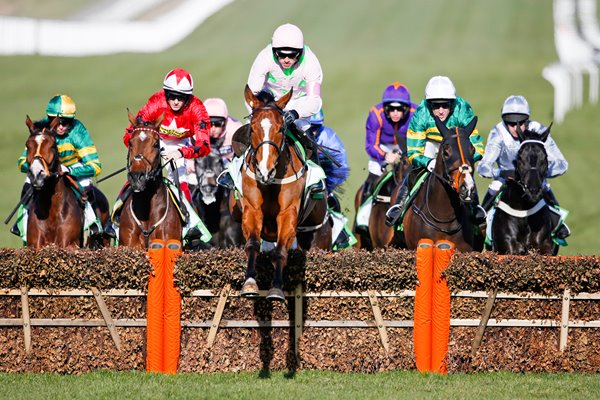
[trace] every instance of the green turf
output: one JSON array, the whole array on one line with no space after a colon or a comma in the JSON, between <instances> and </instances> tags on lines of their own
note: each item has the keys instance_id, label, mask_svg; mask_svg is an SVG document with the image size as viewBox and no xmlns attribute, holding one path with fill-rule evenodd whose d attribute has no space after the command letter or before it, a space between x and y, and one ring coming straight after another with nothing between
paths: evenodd
<instances>
[{"instance_id":1,"label":"green turf","mask_svg":"<svg viewBox=\"0 0 600 400\"><path fill-rule=\"evenodd\" d=\"M600 387L600 380L594 374L517 374L506 372L467 374L457 374L446 376L420 374L414 371L402 371L374 374L347 374L327 372L303 371L295 374L276 372L271 374L253 373L184 374L169 376L131 372L97 372L76 376L48 374L0 374L0 390L4 398L11 399L146 399L295 399L299 400L330 399L489 399L586 399L597 398Z\"/></svg>"},{"instance_id":2,"label":"green turf","mask_svg":"<svg viewBox=\"0 0 600 400\"><path fill-rule=\"evenodd\" d=\"M342 205L353 213L352 199L357 188L366 176L367 157L364 148L364 125L369 108L380 99L383 88L392 81L401 81L411 89L415 101L421 101L427 80L433 75L449 75L455 83L458 93L470 102L479 118L479 129L485 137L497 121L503 100L510 94L524 94L530 102L534 119L548 124L552 118L553 89L541 74L543 66L556 60L553 37L552 2L545 0L505 0L456 1L430 0L413 1L383 0L375 3L358 0L339 2L316 0L293 1L259 0L237 0L211 17L183 42L160 54L123 54L99 57L71 58L29 56L1 57L0 68L3 78L0 118L5 145L0 148L0 185L5 193L0 199L0 215L5 217L16 203L23 178L16 168L16 160L21 153L26 136L25 114L41 118L47 100L59 91L71 94L79 108L78 115L89 129L97 145L106 174L124 166L126 153L120 137L128 123L126 109L137 111L154 91L160 89L164 73L176 66L187 68L194 76L196 94L202 98L217 96L226 99L232 115L240 118L248 114L243 105L243 90L251 64L259 50L267 44L275 27L287 21L298 24L304 30L305 40L318 55L324 71L323 97L326 122L339 133L347 148L351 169ZM553 127L553 136L571 164L567 174L551 182L562 205L571 211L568 221L573 233L562 254L598 254L600 204L598 196L600 158L596 154L599 144L597 108L586 101L583 108L569 112L564 123ZM110 199L114 198L125 177L121 175L100 185ZM0 233L0 244L9 247L20 246L19 241L4 228ZM483 194L488 182L478 178L479 191ZM85 1L59 2L60 5L81 4ZM30 8L37 0L28 0Z\"/></svg>"}]
</instances>

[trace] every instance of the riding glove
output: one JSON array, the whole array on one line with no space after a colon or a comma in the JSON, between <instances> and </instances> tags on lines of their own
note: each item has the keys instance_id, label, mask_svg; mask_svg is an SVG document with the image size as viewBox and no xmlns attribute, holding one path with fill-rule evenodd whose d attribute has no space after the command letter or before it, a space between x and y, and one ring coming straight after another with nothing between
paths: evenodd
<instances>
[{"instance_id":1,"label":"riding glove","mask_svg":"<svg viewBox=\"0 0 600 400\"><path fill-rule=\"evenodd\" d=\"M435 167L436 161L437 160L433 159L429 161L426 168L427 168L428 171L431 172L433 171Z\"/></svg>"},{"instance_id":2,"label":"riding glove","mask_svg":"<svg viewBox=\"0 0 600 400\"><path fill-rule=\"evenodd\" d=\"M400 154L395 152L387 152L385 155L385 159L386 163L391 164L392 164L397 161L400 156Z\"/></svg>"},{"instance_id":3,"label":"riding glove","mask_svg":"<svg viewBox=\"0 0 600 400\"><path fill-rule=\"evenodd\" d=\"M165 157L165 162L168 162L172 160L174 161L179 159L183 157L183 155L180 150L176 150L169 152Z\"/></svg>"},{"instance_id":4,"label":"riding glove","mask_svg":"<svg viewBox=\"0 0 600 400\"><path fill-rule=\"evenodd\" d=\"M285 111L283 117L284 117L284 121L287 127L294 123L294 121L298 119L299 117L299 115L297 111L295 110L287 110L289 111Z\"/></svg>"},{"instance_id":5,"label":"riding glove","mask_svg":"<svg viewBox=\"0 0 600 400\"><path fill-rule=\"evenodd\" d=\"M63 164L61 164L61 174L69 174L71 173L71 169Z\"/></svg>"}]
</instances>

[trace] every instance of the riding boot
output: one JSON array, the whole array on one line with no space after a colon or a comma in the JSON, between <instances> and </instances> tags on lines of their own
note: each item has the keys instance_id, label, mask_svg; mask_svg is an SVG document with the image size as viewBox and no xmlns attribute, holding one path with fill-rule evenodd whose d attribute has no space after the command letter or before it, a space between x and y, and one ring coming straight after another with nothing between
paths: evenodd
<instances>
[{"instance_id":1,"label":"riding boot","mask_svg":"<svg viewBox=\"0 0 600 400\"><path fill-rule=\"evenodd\" d=\"M486 210L480 205L477 191L475 189L473 196L473 215L475 222L478 226L480 226L486 223L487 215ZM485 195L484 198L485 200Z\"/></svg>"},{"instance_id":2,"label":"riding boot","mask_svg":"<svg viewBox=\"0 0 600 400\"><path fill-rule=\"evenodd\" d=\"M234 181L233 180L229 171L226 170L218 176L217 181L218 185L219 185L231 191L235 189Z\"/></svg>"},{"instance_id":3,"label":"riding boot","mask_svg":"<svg viewBox=\"0 0 600 400\"><path fill-rule=\"evenodd\" d=\"M364 203L367 198L372 194L373 187L376 180L377 180L378 176L370 172L366 180L363 185L363 188L361 196L361 203Z\"/></svg>"},{"instance_id":4,"label":"riding boot","mask_svg":"<svg viewBox=\"0 0 600 400\"><path fill-rule=\"evenodd\" d=\"M570 230L567 225L563 222L561 223L560 217L557 223L560 223L560 226L556 229L555 234L557 238L563 240L567 238L571 234ZM559 204L552 190L549 187L544 194L544 199L549 206L557 209L559 208Z\"/></svg>"},{"instance_id":5,"label":"riding boot","mask_svg":"<svg viewBox=\"0 0 600 400\"><path fill-rule=\"evenodd\" d=\"M385 224L390 227L396 225L400 217L405 206L405 204L409 194L409 190L407 185L403 184L401 187L397 196L395 204L393 205L387 210L386 215Z\"/></svg>"},{"instance_id":6,"label":"riding boot","mask_svg":"<svg viewBox=\"0 0 600 400\"><path fill-rule=\"evenodd\" d=\"M15 235L19 237L21 237L21 233L18 226L18 221L16 221L10 229L10 232Z\"/></svg>"},{"instance_id":7,"label":"riding boot","mask_svg":"<svg viewBox=\"0 0 600 400\"><path fill-rule=\"evenodd\" d=\"M109 219L103 228L104 234L106 236L110 238L116 239L117 237L116 231L113 224L111 220Z\"/></svg>"},{"instance_id":8,"label":"riding boot","mask_svg":"<svg viewBox=\"0 0 600 400\"><path fill-rule=\"evenodd\" d=\"M335 194L334 193L330 193L327 198L327 204L330 209L336 212L341 213L341 206L339 200Z\"/></svg>"},{"instance_id":9,"label":"riding boot","mask_svg":"<svg viewBox=\"0 0 600 400\"><path fill-rule=\"evenodd\" d=\"M32 195L32 186L29 182L25 182L22 188L20 199L21 206L19 212L21 212L23 208L28 208ZM21 232L19 228L19 216L13 225L10 229L10 232L15 235L21 237Z\"/></svg>"},{"instance_id":10,"label":"riding boot","mask_svg":"<svg viewBox=\"0 0 600 400\"><path fill-rule=\"evenodd\" d=\"M491 194L488 190L486 193L483 200L481 204L481 207L487 212L491 209L495 199L496 195Z\"/></svg>"}]
</instances>

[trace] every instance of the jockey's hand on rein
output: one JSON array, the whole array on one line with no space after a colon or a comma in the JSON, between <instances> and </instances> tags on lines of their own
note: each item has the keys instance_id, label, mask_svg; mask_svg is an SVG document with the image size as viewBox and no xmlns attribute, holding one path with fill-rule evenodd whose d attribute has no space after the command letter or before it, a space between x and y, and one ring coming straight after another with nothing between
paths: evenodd
<instances>
[{"instance_id":1,"label":"jockey's hand on rein","mask_svg":"<svg viewBox=\"0 0 600 400\"><path fill-rule=\"evenodd\" d=\"M71 169L68 167L62 164L61 163L60 173L61 177L63 175L67 175L71 173Z\"/></svg>"},{"instance_id":2,"label":"jockey's hand on rein","mask_svg":"<svg viewBox=\"0 0 600 400\"><path fill-rule=\"evenodd\" d=\"M292 124L299 118L299 113L295 110L287 110L289 111L285 111L283 116L286 126L290 126Z\"/></svg>"},{"instance_id":3,"label":"jockey's hand on rein","mask_svg":"<svg viewBox=\"0 0 600 400\"><path fill-rule=\"evenodd\" d=\"M514 179L515 177L515 170L504 170L500 171L500 177L501 177L505 179Z\"/></svg>"},{"instance_id":4,"label":"jockey's hand on rein","mask_svg":"<svg viewBox=\"0 0 600 400\"><path fill-rule=\"evenodd\" d=\"M165 157L165 162L168 162L172 160L174 161L179 159L183 157L183 155L180 150L176 150L169 152Z\"/></svg>"}]
</instances>

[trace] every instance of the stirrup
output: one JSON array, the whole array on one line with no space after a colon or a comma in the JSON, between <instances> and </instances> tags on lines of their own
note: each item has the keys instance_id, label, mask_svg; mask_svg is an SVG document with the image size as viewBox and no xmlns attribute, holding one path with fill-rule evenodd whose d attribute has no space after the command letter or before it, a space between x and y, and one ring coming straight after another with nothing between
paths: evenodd
<instances>
[{"instance_id":1,"label":"stirrup","mask_svg":"<svg viewBox=\"0 0 600 400\"><path fill-rule=\"evenodd\" d=\"M235 190L235 185L232 177L228 170L223 172L217 178L217 184L230 190L231 191Z\"/></svg>"},{"instance_id":2,"label":"stirrup","mask_svg":"<svg viewBox=\"0 0 600 400\"><path fill-rule=\"evenodd\" d=\"M105 236L115 239L117 238L116 231L114 228L113 224L109 221L104 228L104 232Z\"/></svg>"},{"instance_id":3,"label":"stirrup","mask_svg":"<svg viewBox=\"0 0 600 400\"><path fill-rule=\"evenodd\" d=\"M21 237L21 233L18 227L18 223L16 221L15 224L10 228L10 232L15 235L19 237Z\"/></svg>"}]
</instances>

